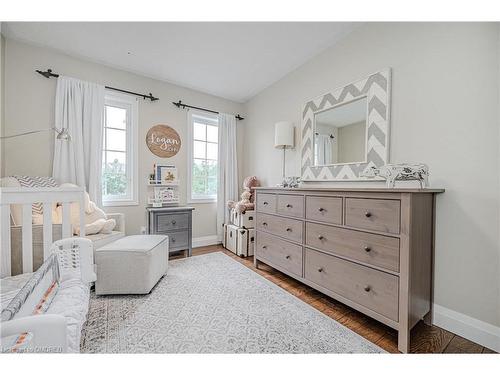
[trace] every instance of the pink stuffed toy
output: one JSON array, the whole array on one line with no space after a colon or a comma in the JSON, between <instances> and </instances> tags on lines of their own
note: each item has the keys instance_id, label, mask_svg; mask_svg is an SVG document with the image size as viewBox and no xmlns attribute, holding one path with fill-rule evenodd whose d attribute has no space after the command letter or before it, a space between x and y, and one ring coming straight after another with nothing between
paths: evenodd
<instances>
[{"instance_id":1,"label":"pink stuffed toy","mask_svg":"<svg viewBox=\"0 0 500 375\"><path fill-rule=\"evenodd\" d=\"M256 176L249 176L244 179L243 184L243 192L241 195L241 199L238 203L231 200L227 202L227 206L232 209L236 209L239 213L243 213L247 210L254 210L254 197L253 188L260 186Z\"/></svg>"}]
</instances>

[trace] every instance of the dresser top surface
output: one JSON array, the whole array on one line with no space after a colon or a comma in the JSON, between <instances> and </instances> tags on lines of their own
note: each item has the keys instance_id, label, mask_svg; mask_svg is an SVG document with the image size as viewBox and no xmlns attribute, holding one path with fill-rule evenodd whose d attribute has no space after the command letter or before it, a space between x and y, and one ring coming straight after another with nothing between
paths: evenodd
<instances>
[{"instance_id":1,"label":"dresser top surface","mask_svg":"<svg viewBox=\"0 0 500 375\"><path fill-rule=\"evenodd\" d=\"M259 191L280 191L295 192L293 191L302 192L315 192L319 191L324 192L356 192L379 193L413 193L417 194L426 193L441 193L445 192L445 189L431 188L426 188L422 189L416 188L351 188L314 187L285 188L279 187L256 187L255 189Z\"/></svg>"}]
</instances>

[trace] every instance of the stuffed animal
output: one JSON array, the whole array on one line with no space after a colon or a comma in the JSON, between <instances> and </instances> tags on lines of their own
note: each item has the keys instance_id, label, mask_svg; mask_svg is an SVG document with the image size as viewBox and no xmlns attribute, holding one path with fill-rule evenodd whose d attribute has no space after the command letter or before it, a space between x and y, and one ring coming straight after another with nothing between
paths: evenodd
<instances>
[{"instance_id":1,"label":"stuffed animal","mask_svg":"<svg viewBox=\"0 0 500 375\"><path fill-rule=\"evenodd\" d=\"M231 209L236 209L239 213L243 213L247 210L254 210L254 199L253 188L259 186L260 186L256 176L249 176L244 179L243 184L243 192L241 195L241 201L237 202L230 200L227 202L227 206Z\"/></svg>"},{"instance_id":2,"label":"stuffed animal","mask_svg":"<svg viewBox=\"0 0 500 375\"><path fill-rule=\"evenodd\" d=\"M91 202L87 192L85 192L84 210L85 212L84 219L85 217L85 234L88 235L99 233L108 234L112 232L116 225L116 221L113 219L107 219L106 213L101 209L92 201ZM79 235L80 230L79 223L79 203L75 202L70 204L70 218L74 234ZM56 223L62 223L62 206L58 206L56 209L57 219L53 221ZM77 187L75 184L65 183L60 185L62 187Z\"/></svg>"}]
</instances>

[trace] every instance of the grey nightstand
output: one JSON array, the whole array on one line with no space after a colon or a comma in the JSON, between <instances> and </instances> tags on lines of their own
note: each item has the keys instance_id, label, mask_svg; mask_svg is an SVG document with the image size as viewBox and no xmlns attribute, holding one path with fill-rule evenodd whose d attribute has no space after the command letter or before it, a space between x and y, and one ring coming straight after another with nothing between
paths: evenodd
<instances>
[{"instance_id":1,"label":"grey nightstand","mask_svg":"<svg viewBox=\"0 0 500 375\"><path fill-rule=\"evenodd\" d=\"M148 234L159 234L168 235L169 239L169 252L174 252L182 250L188 250L188 256L192 256L192 215L193 207L175 206L177 207L163 207L159 208L147 207L146 209L148 213Z\"/></svg>"}]
</instances>

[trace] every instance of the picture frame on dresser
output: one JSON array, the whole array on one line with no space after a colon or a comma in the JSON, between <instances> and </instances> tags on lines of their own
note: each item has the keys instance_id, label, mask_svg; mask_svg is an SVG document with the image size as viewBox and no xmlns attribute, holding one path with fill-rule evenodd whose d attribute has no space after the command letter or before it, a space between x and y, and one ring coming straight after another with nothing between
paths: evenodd
<instances>
[{"instance_id":1,"label":"picture frame on dresser","mask_svg":"<svg viewBox=\"0 0 500 375\"><path fill-rule=\"evenodd\" d=\"M254 264L257 269L260 261L367 315L398 331L398 349L405 354L410 350L410 331L421 319L428 324L432 318L435 195L445 191L438 189L337 188L256 188L256 243L254 253Z\"/></svg>"}]
</instances>

